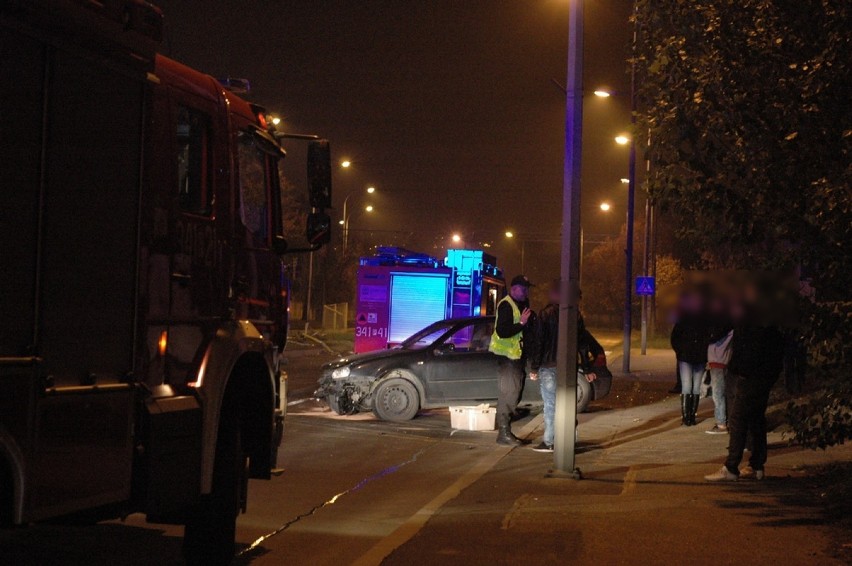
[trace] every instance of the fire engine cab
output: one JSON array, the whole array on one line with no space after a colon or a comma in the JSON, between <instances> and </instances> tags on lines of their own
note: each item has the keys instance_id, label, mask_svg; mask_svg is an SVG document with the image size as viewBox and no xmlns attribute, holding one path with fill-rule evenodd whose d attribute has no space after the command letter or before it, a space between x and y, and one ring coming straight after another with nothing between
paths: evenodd
<instances>
[{"instance_id":1,"label":"fire engine cab","mask_svg":"<svg viewBox=\"0 0 852 566\"><path fill-rule=\"evenodd\" d=\"M269 478L282 434L286 392L278 357L286 342L288 287L281 254L318 248L329 239L330 149L324 140L308 140L308 187L311 206L301 248L288 244L282 221L281 165L286 153L263 108L247 102L213 78L155 53L162 31L162 13L152 5L136 0L34 0L0 3L0 143L0 178L3 184L0 227L0 525L11 526L82 512L102 518L143 511L150 521L185 524L185 555L191 564L224 564L232 559L236 515L246 507L247 477Z\"/></svg>"}]
</instances>

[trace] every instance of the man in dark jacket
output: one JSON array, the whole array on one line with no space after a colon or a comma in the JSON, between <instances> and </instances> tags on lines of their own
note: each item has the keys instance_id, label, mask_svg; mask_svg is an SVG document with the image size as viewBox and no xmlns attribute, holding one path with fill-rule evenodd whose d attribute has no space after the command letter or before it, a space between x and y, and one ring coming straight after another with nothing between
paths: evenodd
<instances>
[{"instance_id":1,"label":"man in dark jacket","mask_svg":"<svg viewBox=\"0 0 852 566\"><path fill-rule=\"evenodd\" d=\"M552 282L549 292L549 304L539 313L529 345L530 379L539 381L544 407L544 417L545 429L542 442L532 450L542 452L553 452L556 385L556 362L558 343L558 332L560 289L560 281ZM597 378L595 371L606 371L606 357L603 348L586 328L582 316L578 312L578 367L588 381L592 382Z\"/></svg>"},{"instance_id":2,"label":"man in dark jacket","mask_svg":"<svg viewBox=\"0 0 852 566\"><path fill-rule=\"evenodd\" d=\"M730 378L736 382L736 391L728 425L730 436L727 459L724 466L716 473L705 476L706 481L735 481L740 477L748 477L760 480L764 479L764 467L767 457L767 435L765 414L771 389L782 371L784 356L784 336L777 327L753 324L740 324L734 328L731 346L732 350L731 359L728 367ZM753 444L750 456L749 466L740 471L739 467L750 432Z\"/></svg>"}]
</instances>

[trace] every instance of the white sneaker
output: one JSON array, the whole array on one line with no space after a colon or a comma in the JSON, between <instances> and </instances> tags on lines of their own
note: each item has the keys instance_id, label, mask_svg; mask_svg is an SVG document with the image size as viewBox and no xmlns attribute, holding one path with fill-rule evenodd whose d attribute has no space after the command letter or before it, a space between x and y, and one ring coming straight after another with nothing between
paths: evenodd
<instances>
[{"instance_id":1,"label":"white sneaker","mask_svg":"<svg viewBox=\"0 0 852 566\"><path fill-rule=\"evenodd\" d=\"M704 476L704 480L711 482L722 482L729 481L733 482L737 481L739 477L735 474L731 473L724 465L720 470L712 474Z\"/></svg>"},{"instance_id":2,"label":"white sneaker","mask_svg":"<svg viewBox=\"0 0 852 566\"><path fill-rule=\"evenodd\" d=\"M753 479L759 481L763 480L765 478L765 474L764 470L754 470L749 466L745 466L740 472L740 477L744 479Z\"/></svg>"}]
</instances>

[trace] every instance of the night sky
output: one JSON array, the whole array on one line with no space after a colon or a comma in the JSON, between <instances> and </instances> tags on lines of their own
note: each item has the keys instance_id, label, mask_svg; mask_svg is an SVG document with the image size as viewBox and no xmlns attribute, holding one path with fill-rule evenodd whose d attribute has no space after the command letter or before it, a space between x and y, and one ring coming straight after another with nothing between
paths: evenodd
<instances>
[{"instance_id":1,"label":"night sky","mask_svg":"<svg viewBox=\"0 0 852 566\"><path fill-rule=\"evenodd\" d=\"M558 275L558 244L545 242L559 237L564 137L564 94L551 80L565 84L568 7L566 0L437 0L287 1L183 0L156 2L164 10L167 32L163 53L215 76L248 77L254 88L248 97L284 117L284 131L319 134L331 140L336 163L347 157L354 163L350 170L337 170L334 189L338 208L349 191L359 191L349 202L363 208L368 199L358 200L364 187L375 184L374 213L352 214L352 231L373 230L374 242L405 243L422 252L458 231L470 247L486 241L510 274L520 269L520 240L526 239L526 267L531 276L541 279ZM626 194L627 148L614 144L614 136L628 129L629 113L627 59L631 37L630 0L586 1L586 43L583 204L583 223L587 234L615 233L623 222ZM602 84L620 93L608 99L595 98L590 92ZM304 164L293 163L294 181L303 184ZM612 202L613 210L606 216L597 208L602 199ZM519 237L508 243L503 234L509 228ZM415 232L406 240L394 231Z\"/></svg>"}]
</instances>

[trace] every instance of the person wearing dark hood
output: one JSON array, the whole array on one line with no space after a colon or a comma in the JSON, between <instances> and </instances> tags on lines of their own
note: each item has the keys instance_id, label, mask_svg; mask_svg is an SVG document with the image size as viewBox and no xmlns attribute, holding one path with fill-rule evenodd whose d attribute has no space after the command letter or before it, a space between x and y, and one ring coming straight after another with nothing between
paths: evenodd
<instances>
[{"instance_id":1,"label":"person wearing dark hood","mask_svg":"<svg viewBox=\"0 0 852 566\"><path fill-rule=\"evenodd\" d=\"M556 361L559 338L558 333L560 290L560 281L556 280L551 285L549 292L549 303L538 315L529 350L530 366L530 379L539 381L540 389L544 407L543 411L545 428L542 441L532 449L539 452L553 452L556 393ZM604 372L608 375L605 352L599 343L586 328L582 315L578 311L578 370L590 383L597 379L598 374ZM577 299L581 296L578 288Z\"/></svg>"},{"instance_id":2,"label":"person wearing dark hood","mask_svg":"<svg viewBox=\"0 0 852 566\"><path fill-rule=\"evenodd\" d=\"M498 428L497 443L505 445L519 445L524 443L511 432L511 420L519 401L525 375L524 360L524 337L526 326L532 315L528 301L530 282L524 275L518 275L512 279L509 292L498 304L494 330L489 348L489 351L500 357L498 383L499 387L496 419Z\"/></svg>"}]
</instances>

